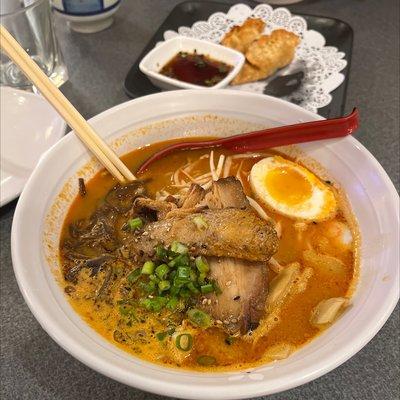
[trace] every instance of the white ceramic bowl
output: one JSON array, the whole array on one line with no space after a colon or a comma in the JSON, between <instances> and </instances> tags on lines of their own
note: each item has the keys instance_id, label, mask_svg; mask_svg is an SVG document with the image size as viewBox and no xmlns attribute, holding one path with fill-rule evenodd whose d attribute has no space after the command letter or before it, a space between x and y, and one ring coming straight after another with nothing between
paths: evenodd
<instances>
[{"instance_id":1,"label":"white ceramic bowl","mask_svg":"<svg viewBox=\"0 0 400 400\"><path fill-rule=\"evenodd\" d=\"M346 191L359 222L362 236L361 275L351 308L327 331L287 359L257 368L249 373L240 372L207 374L176 370L154 365L134 357L117 348L97 334L73 311L56 281L53 270L57 270L57 250L61 224L72 198L77 194L77 175L90 178L100 167L91 159L80 141L72 134L68 134L43 157L22 193L15 213L12 230L12 255L15 273L21 292L34 315L51 337L76 358L97 371L125 384L160 394L191 399L238 399L275 393L306 383L328 372L344 362L362 348L380 329L396 305L399 296L398 195L386 173L370 153L356 139L349 137L300 145L303 150L327 167L335 179L340 182ZM178 136L201 135L226 135L252 128L254 124L279 125L322 119L319 116L279 99L250 93L224 90L190 90L162 93L139 98L117 106L91 119L90 123L120 154L147 143ZM211 117L206 114L218 114L219 118Z\"/></svg>"},{"instance_id":2,"label":"white ceramic bowl","mask_svg":"<svg viewBox=\"0 0 400 400\"><path fill-rule=\"evenodd\" d=\"M207 41L182 36L178 36L169 40L160 43L143 58L139 65L139 69L146 74L152 83L159 88L168 90L177 88L194 89L210 89L208 87L192 84L168 77L159 73L160 69L174 57L179 52L184 52L193 53L195 50L199 54L205 55L217 60L233 66L233 68L226 77L211 88L215 89L226 87L239 72L245 62L245 58L243 54L235 50Z\"/></svg>"}]
</instances>

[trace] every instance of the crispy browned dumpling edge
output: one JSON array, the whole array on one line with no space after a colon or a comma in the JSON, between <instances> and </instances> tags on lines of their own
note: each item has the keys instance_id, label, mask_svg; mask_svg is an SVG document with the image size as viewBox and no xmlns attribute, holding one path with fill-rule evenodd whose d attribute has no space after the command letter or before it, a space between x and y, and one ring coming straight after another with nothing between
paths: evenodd
<instances>
[{"instance_id":1,"label":"crispy browned dumpling edge","mask_svg":"<svg viewBox=\"0 0 400 400\"><path fill-rule=\"evenodd\" d=\"M271 75L279 68L281 68L287 65L293 60L295 49L300 42L300 38L295 34L284 29L279 29L272 32L271 35L260 35L265 26L265 22L258 18L249 18L240 26L233 27L224 37L221 41L222 45L235 49L243 53L246 57L246 61L238 75L232 80L231 85L238 85L252 82L264 79ZM284 60L287 62L277 62L276 65L273 63L263 68L263 62L257 62L250 54L250 58L247 57L248 53L253 45L253 49L256 42L263 44L268 37L277 36L290 42L289 44L293 49L288 51L293 53ZM242 43L241 37L248 29L253 29L259 32L259 35L254 34L253 40L249 43Z\"/></svg>"}]
</instances>

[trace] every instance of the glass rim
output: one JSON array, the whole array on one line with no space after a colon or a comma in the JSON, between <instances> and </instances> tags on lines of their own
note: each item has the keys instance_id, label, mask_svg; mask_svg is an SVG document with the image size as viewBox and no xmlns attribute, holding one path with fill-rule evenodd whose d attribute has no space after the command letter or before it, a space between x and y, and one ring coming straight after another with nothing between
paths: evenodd
<instances>
[{"instance_id":1,"label":"glass rim","mask_svg":"<svg viewBox=\"0 0 400 400\"><path fill-rule=\"evenodd\" d=\"M15 11L10 12L2 14L0 14L0 18L14 16L22 13L25 12L30 9L35 7L44 2L49 2L49 0L35 0L35 2Z\"/></svg>"}]
</instances>

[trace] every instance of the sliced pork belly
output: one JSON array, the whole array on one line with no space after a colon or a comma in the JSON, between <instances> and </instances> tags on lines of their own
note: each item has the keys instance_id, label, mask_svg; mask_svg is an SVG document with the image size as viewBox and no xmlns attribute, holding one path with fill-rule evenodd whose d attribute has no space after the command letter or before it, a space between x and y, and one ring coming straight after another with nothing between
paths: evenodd
<instances>
[{"instance_id":1,"label":"sliced pork belly","mask_svg":"<svg viewBox=\"0 0 400 400\"><path fill-rule=\"evenodd\" d=\"M196 184L192 184L189 190L189 192L184 199L181 208L184 209L195 208L203 199L206 193L206 192L200 185Z\"/></svg>"},{"instance_id":2,"label":"sliced pork belly","mask_svg":"<svg viewBox=\"0 0 400 400\"><path fill-rule=\"evenodd\" d=\"M248 208L249 203L243 191L240 181L233 177L229 177L225 178L222 178L217 181L213 182L211 190L207 193L205 197L205 201L207 205L210 209L219 209L231 207L242 209Z\"/></svg>"},{"instance_id":3,"label":"sliced pork belly","mask_svg":"<svg viewBox=\"0 0 400 400\"><path fill-rule=\"evenodd\" d=\"M172 202L165 201L159 200L155 200L145 197L140 197L135 200L134 204L134 208L138 211L143 211L150 210L155 212L157 216L157 219L164 219L170 211L177 209L177 205Z\"/></svg>"},{"instance_id":4,"label":"sliced pork belly","mask_svg":"<svg viewBox=\"0 0 400 400\"><path fill-rule=\"evenodd\" d=\"M203 212L180 216L159 221L148 224L145 229L133 238L128 245L134 253L140 251L149 255L153 255L155 246L160 243L167 246L171 245L173 241L178 241L186 245L190 250L191 254L209 256L233 257L251 261L267 261L277 251L278 239L275 229L250 210L243 210L232 208L219 210L208 210ZM197 228L195 218L201 218L207 228Z\"/></svg>"},{"instance_id":5,"label":"sliced pork belly","mask_svg":"<svg viewBox=\"0 0 400 400\"><path fill-rule=\"evenodd\" d=\"M222 291L219 295L213 294L206 296L211 300L211 304L201 302L199 307L210 314L226 332L231 335L244 334L258 326L258 323L264 312L268 285L266 264L263 262L251 262L234 258L224 257L209 257L208 260L210 267L210 279L217 281Z\"/></svg>"}]
</instances>

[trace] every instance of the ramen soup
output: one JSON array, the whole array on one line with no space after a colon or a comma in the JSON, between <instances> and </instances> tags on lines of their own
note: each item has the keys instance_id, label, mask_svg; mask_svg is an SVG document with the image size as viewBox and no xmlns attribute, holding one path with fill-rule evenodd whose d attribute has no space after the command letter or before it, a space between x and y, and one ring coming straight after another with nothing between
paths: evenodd
<instances>
[{"instance_id":1,"label":"ramen soup","mask_svg":"<svg viewBox=\"0 0 400 400\"><path fill-rule=\"evenodd\" d=\"M64 290L73 308L94 329L112 343L133 355L154 363L201 371L219 371L246 368L287 357L297 349L314 338L331 324L346 310L357 278L357 256L358 238L354 219L338 186L319 170L306 168L307 163L299 158L285 156L274 151L259 153L236 154L220 150L179 151L155 162L138 180L125 186L117 184L106 172L101 172L88 182L79 181L80 192L71 206L64 224L60 244L60 252ZM153 153L169 143L162 142L134 151L124 157L124 161L133 171Z\"/></svg>"}]
</instances>

